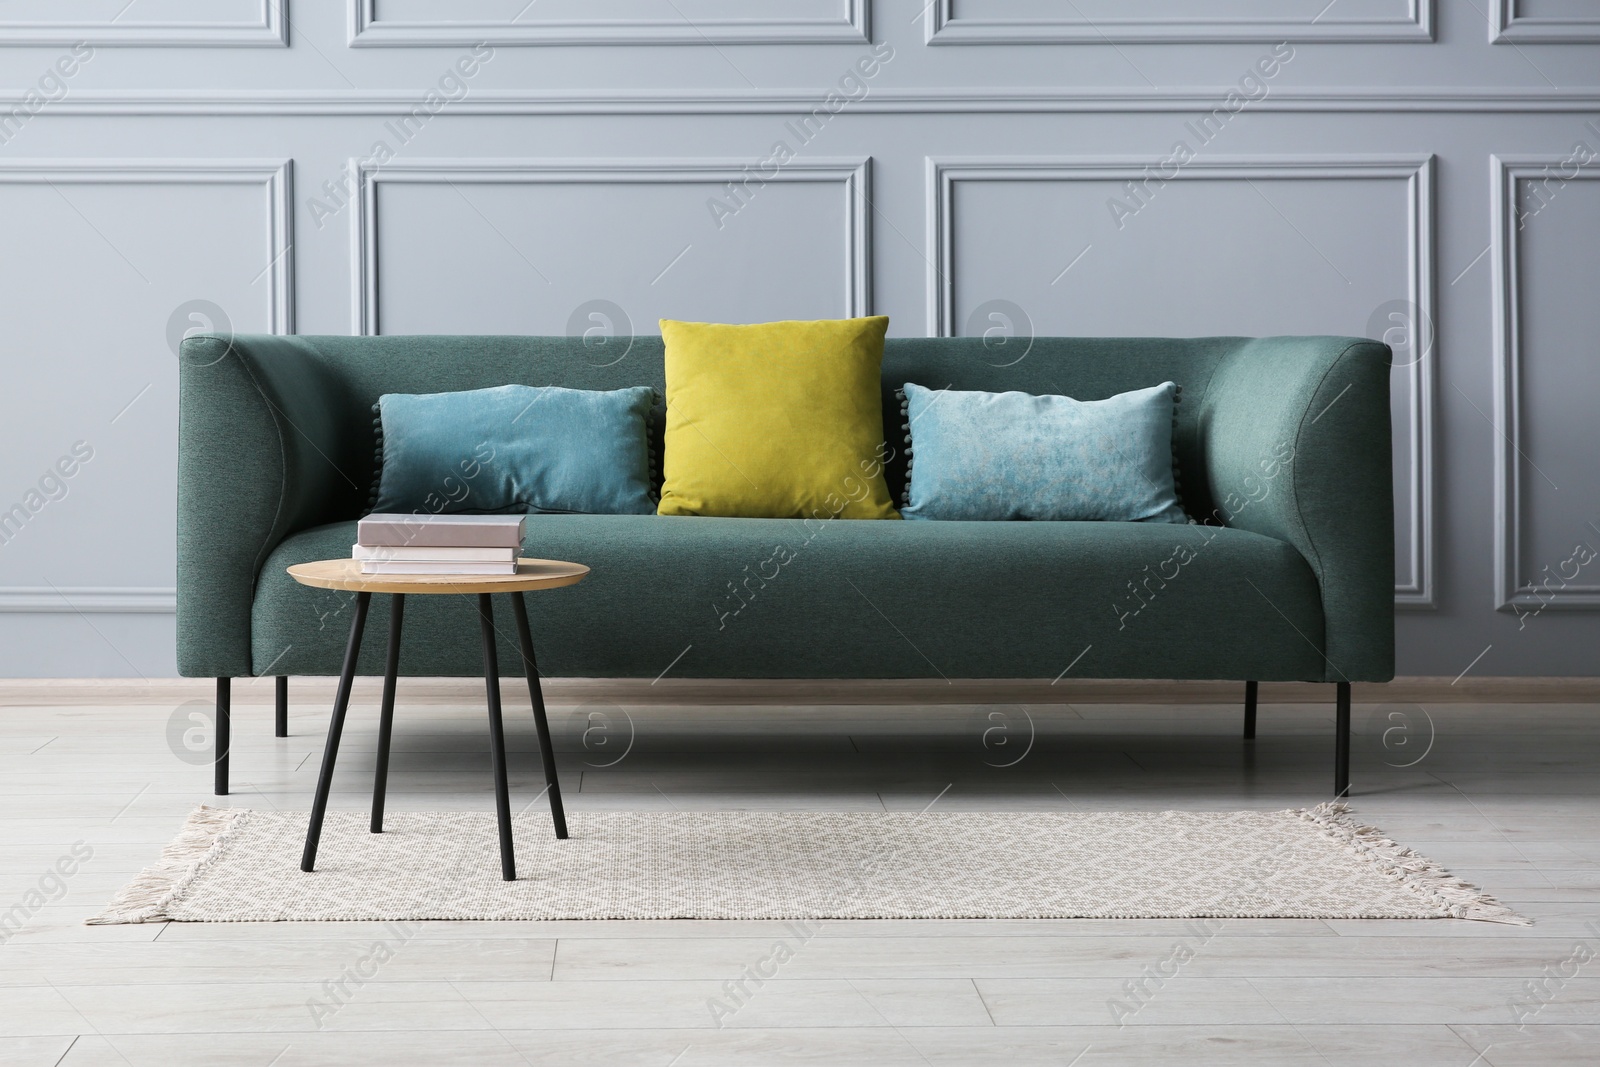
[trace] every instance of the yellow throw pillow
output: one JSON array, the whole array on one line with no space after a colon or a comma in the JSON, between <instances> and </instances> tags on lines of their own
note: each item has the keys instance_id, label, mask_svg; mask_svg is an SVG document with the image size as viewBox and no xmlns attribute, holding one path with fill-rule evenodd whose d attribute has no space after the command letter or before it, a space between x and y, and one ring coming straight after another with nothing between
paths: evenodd
<instances>
[{"instance_id":1,"label":"yellow throw pillow","mask_svg":"<svg viewBox=\"0 0 1600 1067\"><path fill-rule=\"evenodd\" d=\"M887 316L846 320L790 321L749 325L726 325L662 320L667 402L663 487L658 510L660 515L897 519L882 472L885 456L880 375Z\"/></svg>"}]
</instances>

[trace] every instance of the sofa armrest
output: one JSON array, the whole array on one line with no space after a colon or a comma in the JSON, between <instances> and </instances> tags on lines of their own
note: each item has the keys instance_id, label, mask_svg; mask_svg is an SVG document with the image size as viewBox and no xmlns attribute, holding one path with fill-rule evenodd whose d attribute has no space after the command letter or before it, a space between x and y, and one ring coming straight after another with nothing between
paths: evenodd
<instances>
[{"instance_id":1,"label":"sofa armrest","mask_svg":"<svg viewBox=\"0 0 1600 1067\"><path fill-rule=\"evenodd\" d=\"M350 455L349 403L340 380L310 346L294 337L197 335L183 341L180 353L180 407L178 456L177 659L183 676L251 676L251 607L257 575L269 552L286 536L299 529L344 517L338 513L366 495L371 459Z\"/></svg>"},{"instance_id":2,"label":"sofa armrest","mask_svg":"<svg viewBox=\"0 0 1600 1067\"><path fill-rule=\"evenodd\" d=\"M1390 351L1384 344L1355 338L1279 337L1248 340L1222 360L1201 399L1198 430L1206 499L1194 517L1279 538L1293 544L1310 564L1320 586L1325 622L1325 681L1387 681L1394 674L1394 550L1390 415ZM1262 611L1274 611L1263 590Z\"/></svg>"}]
</instances>

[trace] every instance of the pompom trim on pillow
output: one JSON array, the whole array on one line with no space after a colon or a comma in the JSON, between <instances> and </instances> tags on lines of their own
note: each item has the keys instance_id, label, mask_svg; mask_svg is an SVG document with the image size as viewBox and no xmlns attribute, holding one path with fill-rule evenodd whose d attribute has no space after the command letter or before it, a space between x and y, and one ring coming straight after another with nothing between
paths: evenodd
<instances>
[{"instance_id":1,"label":"pompom trim on pillow","mask_svg":"<svg viewBox=\"0 0 1600 1067\"><path fill-rule=\"evenodd\" d=\"M1184 499L1178 449L1179 406L1182 401L1183 388L1181 384L1174 383L1173 408L1171 440L1172 462L1172 474L1174 495L1185 518L1191 521Z\"/></svg>"},{"instance_id":2,"label":"pompom trim on pillow","mask_svg":"<svg viewBox=\"0 0 1600 1067\"><path fill-rule=\"evenodd\" d=\"M900 496L900 507L904 509L910 507L910 491L914 453L909 416L909 401L904 389L900 387L895 390L894 394L899 401L906 461L906 468L904 484Z\"/></svg>"},{"instance_id":3,"label":"pompom trim on pillow","mask_svg":"<svg viewBox=\"0 0 1600 1067\"><path fill-rule=\"evenodd\" d=\"M664 427L665 415L665 400L662 392L652 386L652 403L644 414L648 475L648 498L659 506L661 489L664 483L664 477L660 455L655 443L655 430L657 426L657 411L662 413L660 422Z\"/></svg>"},{"instance_id":4,"label":"pompom trim on pillow","mask_svg":"<svg viewBox=\"0 0 1600 1067\"><path fill-rule=\"evenodd\" d=\"M373 429L375 442L374 465L371 486L364 513L371 514L374 510L379 499L383 469L384 447L384 438L381 411L381 403L374 403L371 408L373 415Z\"/></svg>"}]
</instances>

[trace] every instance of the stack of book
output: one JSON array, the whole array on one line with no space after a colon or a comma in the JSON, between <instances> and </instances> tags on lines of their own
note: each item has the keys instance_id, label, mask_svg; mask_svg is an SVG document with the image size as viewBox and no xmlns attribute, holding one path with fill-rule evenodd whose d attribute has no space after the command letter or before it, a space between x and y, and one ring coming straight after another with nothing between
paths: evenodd
<instances>
[{"instance_id":1,"label":"stack of book","mask_svg":"<svg viewBox=\"0 0 1600 1067\"><path fill-rule=\"evenodd\" d=\"M382 574L515 575L522 538L525 516L445 514L429 515L403 514L371 514L359 520L357 542L353 547L353 558L360 561L363 574Z\"/></svg>"}]
</instances>

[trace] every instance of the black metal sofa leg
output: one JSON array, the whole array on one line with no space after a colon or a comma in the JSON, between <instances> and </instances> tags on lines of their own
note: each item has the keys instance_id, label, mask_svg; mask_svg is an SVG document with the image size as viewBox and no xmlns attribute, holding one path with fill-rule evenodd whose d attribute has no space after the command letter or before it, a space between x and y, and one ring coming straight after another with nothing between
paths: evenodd
<instances>
[{"instance_id":1,"label":"black metal sofa leg","mask_svg":"<svg viewBox=\"0 0 1600 1067\"><path fill-rule=\"evenodd\" d=\"M1258 683L1254 681L1245 681L1244 719L1243 740L1252 740L1256 739L1258 691Z\"/></svg>"},{"instance_id":2,"label":"black metal sofa leg","mask_svg":"<svg viewBox=\"0 0 1600 1067\"><path fill-rule=\"evenodd\" d=\"M1336 743L1334 795L1337 800L1347 796L1349 792L1350 733L1351 729L1351 686L1349 682L1337 682L1336 687Z\"/></svg>"},{"instance_id":3,"label":"black metal sofa leg","mask_svg":"<svg viewBox=\"0 0 1600 1067\"><path fill-rule=\"evenodd\" d=\"M275 676L275 737L284 738L288 736L288 676Z\"/></svg>"},{"instance_id":4,"label":"black metal sofa leg","mask_svg":"<svg viewBox=\"0 0 1600 1067\"><path fill-rule=\"evenodd\" d=\"M217 677L216 682L214 747L214 794L220 796L229 795L229 752L231 725L231 678Z\"/></svg>"}]
</instances>

